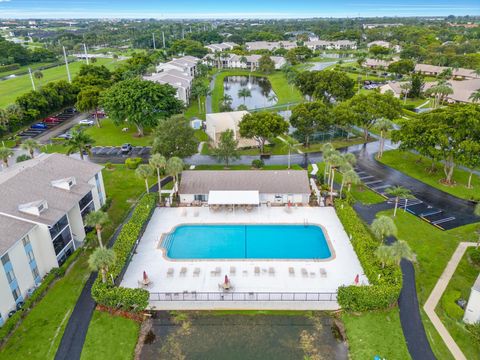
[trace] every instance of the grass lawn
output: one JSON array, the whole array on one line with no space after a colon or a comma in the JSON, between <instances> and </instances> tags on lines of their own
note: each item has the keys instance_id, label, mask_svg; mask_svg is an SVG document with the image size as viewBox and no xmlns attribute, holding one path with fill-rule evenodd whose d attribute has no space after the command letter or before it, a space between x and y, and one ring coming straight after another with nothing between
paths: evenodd
<instances>
[{"instance_id":1,"label":"grass lawn","mask_svg":"<svg viewBox=\"0 0 480 360\"><path fill-rule=\"evenodd\" d=\"M33 72L39 68L45 66L51 65L53 63L49 62L41 62L39 63L32 63L34 64L20 66L18 69L0 72L0 77L5 77L13 74L17 74L22 73L28 71L29 66Z\"/></svg>"},{"instance_id":2,"label":"grass lawn","mask_svg":"<svg viewBox=\"0 0 480 360\"><path fill-rule=\"evenodd\" d=\"M32 89L31 81L28 74L0 82L0 108L6 107L8 105L14 103L16 98ZM43 78L39 80L35 80L37 90L38 89L49 82L59 80L67 80L67 74L65 65L43 70ZM97 65L104 65L112 70L120 62L110 59L104 59L98 58L96 64ZM69 68L72 78L79 72L81 66L85 62L78 61L73 63L69 64Z\"/></svg>"},{"instance_id":3,"label":"grass lawn","mask_svg":"<svg viewBox=\"0 0 480 360\"><path fill-rule=\"evenodd\" d=\"M406 241L415 253L417 257L417 261L415 265L416 279L416 285L420 307L422 307L428 297L458 245L459 242L466 241L475 241L477 237L475 229L478 224L474 224L468 225L447 231L443 231L408 213L398 210L397 215L394 219L398 229L398 238ZM425 313L421 311L423 321L433 350L438 359L452 359L451 355L434 328L430 323ZM392 217L393 210L381 213Z\"/></svg>"},{"instance_id":4,"label":"grass lawn","mask_svg":"<svg viewBox=\"0 0 480 360\"><path fill-rule=\"evenodd\" d=\"M335 139L328 141L316 143L311 143L309 147L308 148L302 145L297 147L297 148L303 152L316 152L321 151L324 144L327 143L331 143L333 147L337 149L364 143L364 139L361 137L351 137L349 140L341 138Z\"/></svg>"},{"instance_id":5,"label":"grass lawn","mask_svg":"<svg viewBox=\"0 0 480 360\"><path fill-rule=\"evenodd\" d=\"M476 343L470 333L465 327L463 321L464 311L454 302L460 298L468 300L470 295L471 289L480 271L480 266L476 266L469 261L468 254L472 252L474 248L469 248L463 257L447 287L436 309L437 314L449 331L468 359L480 359L480 344Z\"/></svg>"},{"instance_id":6,"label":"grass lawn","mask_svg":"<svg viewBox=\"0 0 480 360\"><path fill-rule=\"evenodd\" d=\"M386 151L380 161L389 166L438 189L464 199L480 199L480 178L474 174L472 181L473 188L467 188L469 173L458 168L455 169L453 178L456 184L452 186L446 186L439 181L444 178L443 165L439 163L437 165L437 171L433 174L429 174L427 168L431 166L431 161L424 157L407 151L403 152L398 150Z\"/></svg>"},{"instance_id":7,"label":"grass lawn","mask_svg":"<svg viewBox=\"0 0 480 360\"><path fill-rule=\"evenodd\" d=\"M133 359L134 351L139 333L140 325L133 320L110 315L109 313L95 311L90 324L81 356L81 360L123 359L128 360Z\"/></svg>"},{"instance_id":8,"label":"grass lawn","mask_svg":"<svg viewBox=\"0 0 480 360\"><path fill-rule=\"evenodd\" d=\"M135 146L148 146L152 144L153 139L149 129L145 129L145 136L141 137L136 136L137 132L136 127L128 126L130 131L122 132L123 127L115 125L112 120L108 118L101 120L101 128L94 126L87 127L86 133L93 137L95 140L94 146L120 146L125 143L129 143Z\"/></svg>"},{"instance_id":9,"label":"grass lawn","mask_svg":"<svg viewBox=\"0 0 480 360\"><path fill-rule=\"evenodd\" d=\"M257 72L251 72L247 70L228 70L219 72L215 79L214 88L212 94L212 112L219 112L220 100L224 93L223 83L225 77L230 76L247 75L264 77L268 78L278 99L277 105L281 105L289 103L294 103L303 101L303 98L300 92L293 86L289 85L284 75L281 71L276 71L273 73L268 75Z\"/></svg>"},{"instance_id":10,"label":"grass lawn","mask_svg":"<svg viewBox=\"0 0 480 360\"><path fill-rule=\"evenodd\" d=\"M341 319L344 323L348 340L350 357L354 360L372 359L377 355L383 359L411 359L408 351L401 327L398 307L390 310L370 312L359 314L342 313Z\"/></svg>"},{"instance_id":11,"label":"grass lawn","mask_svg":"<svg viewBox=\"0 0 480 360\"><path fill-rule=\"evenodd\" d=\"M87 263L88 253L80 255L78 259L69 272L50 289L45 296L31 311L25 318L20 325L14 332L12 336L0 351L0 359L37 359L42 360L49 359L53 359L69 318L77 300L90 273Z\"/></svg>"}]
</instances>

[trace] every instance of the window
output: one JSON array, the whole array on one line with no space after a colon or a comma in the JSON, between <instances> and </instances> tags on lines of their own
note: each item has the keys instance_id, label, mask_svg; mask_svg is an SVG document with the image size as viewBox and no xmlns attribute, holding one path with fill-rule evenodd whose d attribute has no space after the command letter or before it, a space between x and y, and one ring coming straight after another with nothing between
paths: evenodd
<instances>
[{"instance_id":1,"label":"window","mask_svg":"<svg viewBox=\"0 0 480 360\"><path fill-rule=\"evenodd\" d=\"M104 201L101 184L100 182L100 178L98 173L95 175L96 185L99 196L100 205L103 206L105 202Z\"/></svg>"},{"instance_id":2,"label":"window","mask_svg":"<svg viewBox=\"0 0 480 360\"><path fill-rule=\"evenodd\" d=\"M5 270L6 276L9 283L9 284L13 282L15 280L15 276L13 270Z\"/></svg>"},{"instance_id":3,"label":"window","mask_svg":"<svg viewBox=\"0 0 480 360\"><path fill-rule=\"evenodd\" d=\"M53 241L53 243L56 255L58 255L68 244L72 239L71 233L69 227L66 227Z\"/></svg>"},{"instance_id":4,"label":"window","mask_svg":"<svg viewBox=\"0 0 480 360\"><path fill-rule=\"evenodd\" d=\"M34 255L32 251L28 251L30 252L27 252L27 256L29 261L29 263L33 261L35 261L35 259Z\"/></svg>"},{"instance_id":5,"label":"window","mask_svg":"<svg viewBox=\"0 0 480 360\"><path fill-rule=\"evenodd\" d=\"M50 228L50 233L53 240L69 223L66 215L64 215L57 223Z\"/></svg>"},{"instance_id":6,"label":"window","mask_svg":"<svg viewBox=\"0 0 480 360\"><path fill-rule=\"evenodd\" d=\"M29 243L30 245L30 241L28 235L26 236L22 239L22 242L25 248Z\"/></svg>"},{"instance_id":7,"label":"window","mask_svg":"<svg viewBox=\"0 0 480 360\"><path fill-rule=\"evenodd\" d=\"M14 298L15 301L20 298L21 294L19 289L17 288L19 287L12 289L12 294Z\"/></svg>"},{"instance_id":8,"label":"window","mask_svg":"<svg viewBox=\"0 0 480 360\"><path fill-rule=\"evenodd\" d=\"M6 265L9 261L10 263L10 260L8 254L5 254L1 259L3 265Z\"/></svg>"},{"instance_id":9,"label":"window","mask_svg":"<svg viewBox=\"0 0 480 360\"><path fill-rule=\"evenodd\" d=\"M90 190L79 202L80 210L83 210L93 199L92 193Z\"/></svg>"},{"instance_id":10,"label":"window","mask_svg":"<svg viewBox=\"0 0 480 360\"><path fill-rule=\"evenodd\" d=\"M34 267L32 270L32 274L34 278L35 279L39 278L40 275L39 274L38 267Z\"/></svg>"},{"instance_id":11,"label":"window","mask_svg":"<svg viewBox=\"0 0 480 360\"><path fill-rule=\"evenodd\" d=\"M205 195L194 195L194 200L196 201L200 201L204 202L207 201L207 196Z\"/></svg>"},{"instance_id":12,"label":"window","mask_svg":"<svg viewBox=\"0 0 480 360\"><path fill-rule=\"evenodd\" d=\"M95 207L93 202L92 202L84 208L81 212L81 216L84 221L85 219L85 217L91 212L95 210Z\"/></svg>"}]
</instances>

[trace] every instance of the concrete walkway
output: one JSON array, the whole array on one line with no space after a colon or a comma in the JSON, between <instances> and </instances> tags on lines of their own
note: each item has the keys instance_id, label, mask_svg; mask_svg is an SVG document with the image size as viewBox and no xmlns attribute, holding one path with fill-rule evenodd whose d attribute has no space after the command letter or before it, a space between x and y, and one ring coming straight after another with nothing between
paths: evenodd
<instances>
[{"instance_id":1,"label":"concrete walkway","mask_svg":"<svg viewBox=\"0 0 480 360\"><path fill-rule=\"evenodd\" d=\"M454 253L432 291L423 308L455 359L460 360L465 360L467 359L435 312L436 307L448 285L457 267L468 247L476 246L476 243L470 242L461 242Z\"/></svg>"}]
</instances>

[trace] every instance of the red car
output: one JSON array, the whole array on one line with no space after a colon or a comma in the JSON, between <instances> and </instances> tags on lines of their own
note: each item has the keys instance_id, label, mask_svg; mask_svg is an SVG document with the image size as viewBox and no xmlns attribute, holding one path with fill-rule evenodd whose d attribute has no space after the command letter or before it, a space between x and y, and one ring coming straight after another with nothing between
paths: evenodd
<instances>
[{"instance_id":1,"label":"red car","mask_svg":"<svg viewBox=\"0 0 480 360\"><path fill-rule=\"evenodd\" d=\"M42 120L44 121L42 122L47 123L57 123L61 121L58 118L54 117L48 117Z\"/></svg>"}]
</instances>

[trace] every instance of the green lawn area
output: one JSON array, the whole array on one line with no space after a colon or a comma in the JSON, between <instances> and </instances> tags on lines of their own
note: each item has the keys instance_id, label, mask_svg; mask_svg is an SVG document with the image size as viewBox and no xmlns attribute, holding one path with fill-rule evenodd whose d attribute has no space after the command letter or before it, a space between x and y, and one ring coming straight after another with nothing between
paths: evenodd
<instances>
[{"instance_id":1,"label":"green lawn area","mask_svg":"<svg viewBox=\"0 0 480 360\"><path fill-rule=\"evenodd\" d=\"M373 359L377 355L383 359L399 359L404 360L410 358L400 323L398 307L390 310L370 312L359 314L342 313L341 319L344 323L348 340L350 357L353 360Z\"/></svg>"},{"instance_id":2,"label":"green lawn area","mask_svg":"<svg viewBox=\"0 0 480 360\"><path fill-rule=\"evenodd\" d=\"M247 70L226 70L218 73L215 79L214 89L212 93L212 112L219 112L220 99L221 99L224 93L223 83L225 77L230 76L246 75L266 77L268 78L272 86L273 91L276 93L278 100L277 105L281 105L289 103L294 103L303 101L303 98L300 92L293 86L289 85L284 75L281 71L276 71L273 73L268 75L257 72L251 72Z\"/></svg>"},{"instance_id":3,"label":"green lawn area","mask_svg":"<svg viewBox=\"0 0 480 360\"><path fill-rule=\"evenodd\" d=\"M93 137L95 140L95 146L120 146L125 143L129 143L135 146L147 146L151 145L153 138L149 129L145 129L145 136L141 137L138 137L136 128L131 126L125 126L129 128L127 132L122 132L122 126L116 126L111 119L106 119L101 120L101 128L94 126L87 127L86 133Z\"/></svg>"},{"instance_id":4,"label":"green lawn area","mask_svg":"<svg viewBox=\"0 0 480 360\"><path fill-rule=\"evenodd\" d=\"M452 186L446 186L439 181L444 178L443 165L439 163L437 165L437 171L433 174L429 174L427 168L431 166L431 161L424 157L407 151L403 152L398 150L391 150L385 152L380 160L383 163L414 178L443 191L464 199L480 199L480 177L474 175L472 179L473 188L467 188L469 173L456 167L453 178L456 184Z\"/></svg>"},{"instance_id":5,"label":"green lawn area","mask_svg":"<svg viewBox=\"0 0 480 360\"><path fill-rule=\"evenodd\" d=\"M69 318L77 300L90 273L87 263L88 253L80 254L79 258L68 273L62 278L50 289L42 300L33 308L0 351L0 359L37 359L42 360L49 359L53 359Z\"/></svg>"},{"instance_id":6,"label":"green lawn area","mask_svg":"<svg viewBox=\"0 0 480 360\"><path fill-rule=\"evenodd\" d=\"M109 313L95 311L91 320L87 335L81 356L81 360L122 359L128 360L133 359L134 351L139 333L140 325L133 320L110 315Z\"/></svg>"},{"instance_id":7,"label":"green lawn area","mask_svg":"<svg viewBox=\"0 0 480 360\"><path fill-rule=\"evenodd\" d=\"M322 148L325 143L331 143L333 147L337 149L360 144L364 143L364 139L361 137L352 137L349 139L339 138L328 141L309 144L311 145L308 148L302 145L297 147L297 148L303 152L316 152L321 151Z\"/></svg>"},{"instance_id":8,"label":"green lawn area","mask_svg":"<svg viewBox=\"0 0 480 360\"><path fill-rule=\"evenodd\" d=\"M31 81L28 74L0 82L0 108L6 107L8 105L14 103L16 98L32 89ZM67 74L65 65L43 70L43 78L39 80L35 79L37 89L51 81L62 80L67 80ZM110 59L104 59L98 58L96 64L97 65L104 65L112 70L120 62ZM81 66L85 62L77 61L69 64L69 68L72 78L79 72Z\"/></svg>"},{"instance_id":9,"label":"green lawn area","mask_svg":"<svg viewBox=\"0 0 480 360\"><path fill-rule=\"evenodd\" d=\"M477 224L468 225L447 231L443 231L434 227L426 222L410 214L400 210L394 219L398 229L398 238L406 241L415 253L417 258L415 265L416 281L417 290L420 307L422 307L435 285L456 248L459 242L466 241L475 241L477 237L475 231ZM451 359L452 357L445 345L423 311L421 311L423 321L433 350L438 359ZM390 210L380 214L392 216L394 211Z\"/></svg>"},{"instance_id":10,"label":"green lawn area","mask_svg":"<svg viewBox=\"0 0 480 360\"><path fill-rule=\"evenodd\" d=\"M468 300L470 295L471 289L480 271L480 267L469 262L468 254L472 252L474 248L469 248L463 257L447 287L436 309L437 314L449 331L468 359L480 359L480 344L476 343L474 339L465 327L463 321L464 311L454 302L460 298Z\"/></svg>"},{"instance_id":11,"label":"green lawn area","mask_svg":"<svg viewBox=\"0 0 480 360\"><path fill-rule=\"evenodd\" d=\"M13 74L17 74L22 73L29 70L27 69L31 67L32 72L41 67L50 65L53 63L47 62L41 62L39 63L32 63L34 64L20 66L19 69L0 72L0 77L5 77Z\"/></svg>"}]
</instances>

